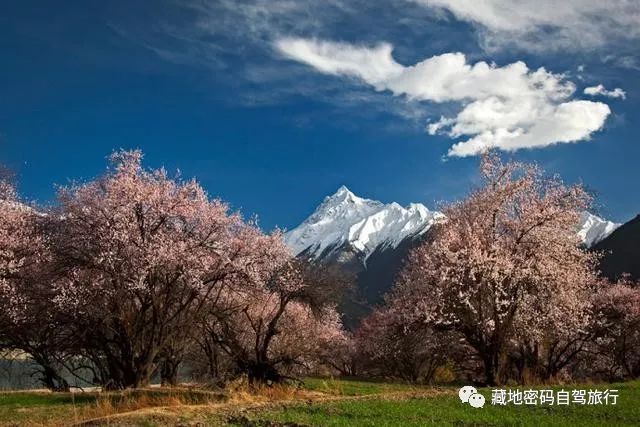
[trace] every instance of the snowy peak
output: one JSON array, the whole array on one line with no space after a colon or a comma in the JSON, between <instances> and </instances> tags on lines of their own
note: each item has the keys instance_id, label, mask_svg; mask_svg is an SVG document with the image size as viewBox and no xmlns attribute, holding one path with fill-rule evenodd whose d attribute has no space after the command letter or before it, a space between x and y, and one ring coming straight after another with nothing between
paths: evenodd
<instances>
[{"instance_id":1,"label":"snowy peak","mask_svg":"<svg viewBox=\"0 0 640 427\"><path fill-rule=\"evenodd\" d=\"M405 238L420 235L430 228L432 224L442 217L440 213L431 211L421 204L413 203L405 208L394 202L386 205L381 202L358 197L345 186L341 186L333 195L326 197L314 213L299 226L285 235L285 241L296 255L306 251L308 255L316 258L328 251L330 252L346 244L363 255L365 259L378 248L395 247Z\"/></svg>"},{"instance_id":2,"label":"snowy peak","mask_svg":"<svg viewBox=\"0 0 640 427\"><path fill-rule=\"evenodd\" d=\"M332 200L338 203L346 201L354 202L360 202L366 200L360 198L353 193L344 185L341 185L338 189L334 194L325 198L325 200Z\"/></svg>"},{"instance_id":3,"label":"snowy peak","mask_svg":"<svg viewBox=\"0 0 640 427\"><path fill-rule=\"evenodd\" d=\"M322 203L309 218L303 222L303 224L324 223L340 218L347 220L351 218L360 218L368 215L383 206L381 202L361 198L352 193L347 187L343 185L333 195L325 197Z\"/></svg>"},{"instance_id":4,"label":"snowy peak","mask_svg":"<svg viewBox=\"0 0 640 427\"><path fill-rule=\"evenodd\" d=\"M597 216L585 211L581 216L578 232L578 235L582 241L587 247L591 247L611 234L614 230L618 228L621 224L605 220Z\"/></svg>"},{"instance_id":5,"label":"snowy peak","mask_svg":"<svg viewBox=\"0 0 640 427\"><path fill-rule=\"evenodd\" d=\"M445 218L442 213L430 210L421 203L411 203L406 208L396 203L384 204L378 201L358 197L345 186L341 186L334 194L326 197L313 213L302 224L285 234L285 241L295 255L304 253L314 258L329 254L346 245L361 255L364 261L377 249L395 248L405 239L419 236L425 232L435 223ZM578 229L578 235L587 248L592 246L612 233L620 225L584 211Z\"/></svg>"}]
</instances>

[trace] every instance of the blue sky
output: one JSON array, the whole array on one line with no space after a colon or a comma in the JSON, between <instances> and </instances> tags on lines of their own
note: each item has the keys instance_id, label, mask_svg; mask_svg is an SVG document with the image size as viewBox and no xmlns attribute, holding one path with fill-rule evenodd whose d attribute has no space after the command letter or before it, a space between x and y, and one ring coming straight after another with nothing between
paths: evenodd
<instances>
[{"instance_id":1,"label":"blue sky","mask_svg":"<svg viewBox=\"0 0 640 427\"><path fill-rule=\"evenodd\" d=\"M638 160L640 155L637 124L640 120L640 5L616 1L567 0L558 8L549 0L534 3L511 0L470 1L460 0L393 0L377 2L359 0L73 1L59 3L24 0L4 2L0 25L0 160L16 169L24 197L44 203L54 199L54 185L93 178L105 168L105 157L116 148L142 148L147 166L181 170L183 176L197 178L212 196L219 196L248 216L257 214L264 228L296 226L326 196L344 184L360 196L401 203L422 202L429 207L463 196L477 179L475 150L494 144L516 159L536 161L551 173L559 173L567 182L582 182L597 194L595 211L609 219L624 222L640 212Z\"/></svg>"}]
</instances>

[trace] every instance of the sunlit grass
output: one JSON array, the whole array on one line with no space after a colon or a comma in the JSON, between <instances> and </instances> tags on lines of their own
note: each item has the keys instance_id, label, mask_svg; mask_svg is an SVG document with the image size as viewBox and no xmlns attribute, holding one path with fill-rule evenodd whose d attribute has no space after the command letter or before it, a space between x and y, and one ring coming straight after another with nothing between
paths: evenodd
<instances>
[{"instance_id":1,"label":"sunlit grass","mask_svg":"<svg viewBox=\"0 0 640 427\"><path fill-rule=\"evenodd\" d=\"M122 392L98 393L40 393L30 392L0 393L0 425L66 425L94 419L94 425L135 425L154 426L182 424L223 425L284 425L291 423L306 426L407 426L440 425L542 426L551 425L610 426L640 425L640 382L553 387L567 390L597 388L601 390L614 388L619 390L618 404L614 406L490 406L491 389L479 390L487 399L487 405L480 410L460 403L455 387L438 388L389 382L368 381L353 379L331 379L309 378L299 387L284 386L264 387L250 387L242 383L235 384L224 392L195 388L148 389Z\"/></svg>"},{"instance_id":2,"label":"sunlit grass","mask_svg":"<svg viewBox=\"0 0 640 427\"><path fill-rule=\"evenodd\" d=\"M578 405L560 406L494 406L490 405L491 389L480 389L488 402L484 408L478 409L462 404L455 393L420 396L421 397L397 398L376 397L364 400L347 400L296 406L257 413L248 418L252 421L263 422L293 423L312 426L412 426L435 425L481 425L504 426L510 425L531 426L561 425L572 426L607 426L640 425L640 382L631 382L622 384L590 386L575 386L553 387L567 390L587 388L610 389L619 389L618 403L614 406L582 406Z\"/></svg>"},{"instance_id":3,"label":"sunlit grass","mask_svg":"<svg viewBox=\"0 0 640 427\"><path fill-rule=\"evenodd\" d=\"M429 388L425 386L418 386L406 383L398 382L388 382L367 380L353 379L349 378L345 379L325 378L309 378L304 380L304 387L311 390L333 395L353 396L360 395L367 395L384 393L423 390Z\"/></svg>"},{"instance_id":4,"label":"sunlit grass","mask_svg":"<svg viewBox=\"0 0 640 427\"><path fill-rule=\"evenodd\" d=\"M106 417L121 413L134 411L145 408L203 404L222 401L227 397L221 393L193 389L147 389L102 393L93 392L89 393L58 393L36 392L22 392L0 393L0 425L50 425L68 424L85 420Z\"/></svg>"}]
</instances>

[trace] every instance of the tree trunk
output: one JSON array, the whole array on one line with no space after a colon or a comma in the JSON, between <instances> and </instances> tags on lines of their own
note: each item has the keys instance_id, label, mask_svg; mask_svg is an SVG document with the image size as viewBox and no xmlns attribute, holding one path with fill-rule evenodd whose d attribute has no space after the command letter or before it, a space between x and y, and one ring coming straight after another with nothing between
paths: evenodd
<instances>
[{"instance_id":1,"label":"tree trunk","mask_svg":"<svg viewBox=\"0 0 640 427\"><path fill-rule=\"evenodd\" d=\"M150 384L152 376L156 369L155 363L148 361L143 361L138 364L134 369L132 373L133 381L133 388L139 388L146 387Z\"/></svg>"},{"instance_id":2,"label":"tree trunk","mask_svg":"<svg viewBox=\"0 0 640 427\"><path fill-rule=\"evenodd\" d=\"M45 386L49 389L53 391L64 392L68 392L70 389L68 382L54 369L45 365L43 368L43 376L41 380Z\"/></svg>"},{"instance_id":3,"label":"tree trunk","mask_svg":"<svg viewBox=\"0 0 640 427\"><path fill-rule=\"evenodd\" d=\"M274 367L267 363L259 363L254 363L249 366L248 367L247 371L249 383L253 385L258 384L269 384L282 382L283 378L277 371Z\"/></svg>"},{"instance_id":4,"label":"tree trunk","mask_svg":"<svg viewBox=\"0 0 640 427\"><path fill-rule=\"evenodd\" d=\"M482 358L484 366L485 380L486 385L491 386L497 385L498 372L499 364L499 356L498 352L494 351L490 351L484 354Z\"/></svg>"},{"instance_id":5,"label":"tree trunk","mask_svg":"<svg viewBox=\"0 0 640 427\"><path fill-rule=\"evenodd\" d=\"M161 386L176 386L178 383L178 372L181 361L177 359L167 357L162 359L160 366Z\"/></svg>"},{"instance_id":6,"label":"tree trunk","mask_svg":"<svg viewBox=\"0 0 640 427\"><path fill-rule=\"evenodd\" d=\"M58 371L58 370L50 360L50 358L46 355L36 353L31 355L36 363L42 368L40 372L41 376L40 380L45 387L53 391L69 391L70 386L66 380Z\"/></svg>"},{"instance_id":7,"label":"tree trunk","mask_svg":"<svg viewBox=\"0 0 640 427\"><path fill-rule=\"evenodd\" d=\"M128 388L139 388L148 386L156 367L154 363L144 362L137 363L133 362L122 364L113 360L108 363L108 377L103 385L106 390L120 390Z\"/></svg>"}]
</instances>

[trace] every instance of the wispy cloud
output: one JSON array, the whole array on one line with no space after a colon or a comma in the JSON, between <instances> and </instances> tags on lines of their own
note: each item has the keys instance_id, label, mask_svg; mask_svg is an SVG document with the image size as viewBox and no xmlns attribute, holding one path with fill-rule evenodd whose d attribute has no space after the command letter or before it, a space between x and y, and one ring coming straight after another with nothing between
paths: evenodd
<instances>
[{"instance_id":1,"label":"wispy cloud","mask_svg":"<svg viewBox=\"0 0 640 427\"><path fill-rule=\"evenodd\" d=\"M368 28L376 27L378 34L387 35L398 33L421 37L432 29L423 24L433 13L418 5L410 4L403 0L389 0L383 9L366 0L229 0L187 0L176 5L169 16L150 25L140 27L112 24L112 29L120 35L146 48L165 61L210 70L217 83L233 90L235 96L229 102L251 107L282 104L304 97L338 107L344 113L347 109L352 117L370 117L379 114L391 114L409 121L412 126L418 127L424 122L426 114L425 108L408 99L393 99L341 81L318 78L298 65L283 60L273 46L273 41L283 37L296 35L329 36L339 32L361 38ZM402 16L403 11L409 11L408 16ZM369 108L360 108L365 103Z\"/></svg>"},{"instance_id":2,"label":"wispy cloud","mask_svg":"<svg viewBox=\"0 0 640 427\"><path fill-rule=\"evenodd\" d=\"M449 12L458 19L467 21L477 26L482 43L488 51L516 46L530 51L543 52L551 50L585 51L606 47L617 41L637 42L640 38L640 2L625 0L611 0L607 1L595 0L533 0L411 0L426 7Z\"/></svg>"},{"instance_id":3,"label":"wispy cloud","mask_svg":"<svg viewBox=\"0 0 640 427\"><path fill-rule=\"evenodd\" d=\"M618 52L612 52L602 57L602 62L610 66L624 69L631 70L640 71L640 60L635 55L622 54Z\"/></svg>"},{"instance_id":4,"label":"wispy cloud","mask_svg":"<svg viewBox=\"0 0 640 427\"><path fill-rule=\"evenodd\" d=\"M615 0L612 8L591 0L568 0L559 5L551 0L544 0L537 6L525 1L489 0L483 2L459 0L390 0L382 4L365 0L187 0L178 4L181 10L149 29L117 28L126 36L137 41L166 61L197 66L210 70L217 83L234 93L232 102L248 107L287 103L303 97L335 106L336 114L350 117L332 122L353 123L355 117L374 117L389 113L403 119L393 124L406 123L415 128L427 128L428 132L447 136L458 141L448 152L453 156L472 155L490 146L511 150L587 140L603 126L611 111L605 103L574 99L575 85L564 76L541 69L531 70L521 60L499 67L483 61L474 61L474 54L482 54L473 31L474 26L485 49L502 48L513 42L522 48L535 50L541 46L552 50L572 43L572 48L603 46L612 38L634 39L640 36L636 27L621 31L637 20L636 5ZM310 65L325 75L340 75L349 79L332 79L309 71L299 63ZM618 90L608 91L586 95L623 96ZM291 118L301 123L313 125L314 119ZM633 65L634 56L625 52L626 63ZM352 43L321 42L338 38ZM396 40L395 46L375 40ZM613 14L601 19L605 7ZM451 20L452 16L471 25ZM583 79L581 70L576 78Z\"/></svg>"},{"instance_id":5,"label":"wispy cloud","mask_svg":"<svg viewBox=\"0 0 640 427\"><path fill-rule=\"evenodd\" d=\"M323 73L356 78L379 91L389 91L394 95L417 101L428 101L436 103L456 102L462 107L454 117L443 117L428 127L430 134L443 133L452 138L468 137L469 139L454 144L449 151L450 156L466 156L478 154L491 146L507 151L588 140L592 133L602 128L611 110L605 103L571 99L576 86L561 75L549 72L543 68L530 71L524 62L517 62L501 67L483 62L469 64L463 53L448 53L431 57L411 66L403 66L392 57L392 45L384 43L371 47L311 39L285 38L276 42L277 49L288 58L304 63Z\"/></svg>"}]
</instances>

